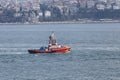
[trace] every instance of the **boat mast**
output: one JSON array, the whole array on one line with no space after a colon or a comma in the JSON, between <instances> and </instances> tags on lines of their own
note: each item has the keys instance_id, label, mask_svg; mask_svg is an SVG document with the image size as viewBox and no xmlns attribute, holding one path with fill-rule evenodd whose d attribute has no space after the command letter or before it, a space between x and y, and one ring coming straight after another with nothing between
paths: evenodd
<instances>
[{"instance_id":1,"label":"boat mast","mask_svg":"<svg viewBox=\"0 0 120 80\"><path fill-rule=\"evenodd\" d=\"M49 37L49 45L57 45L57 42L54 35L54 34L53 30L52 33Z\"/></svg>"}]
</instances>

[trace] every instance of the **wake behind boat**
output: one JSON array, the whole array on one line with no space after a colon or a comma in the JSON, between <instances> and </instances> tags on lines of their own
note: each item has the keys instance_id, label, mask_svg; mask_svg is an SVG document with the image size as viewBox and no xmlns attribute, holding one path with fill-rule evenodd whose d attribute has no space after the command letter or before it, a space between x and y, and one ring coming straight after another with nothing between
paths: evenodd
<instances>
[{"instance_id":1,"label":"wake behind boat","mask_svg":"<svg viewBox=\"0 0 120 80\"><path fill-rule=\"evenodd\" d=\"M27 51L31 54L45 53L66 53L70 52L71 47L69 46L63 46L57 43L57 41L54 36L54 32L52 32L52 33L49 37L49 43L48 47L42 47L39 49L30 49Z\"/></svg>"}]
</instances>

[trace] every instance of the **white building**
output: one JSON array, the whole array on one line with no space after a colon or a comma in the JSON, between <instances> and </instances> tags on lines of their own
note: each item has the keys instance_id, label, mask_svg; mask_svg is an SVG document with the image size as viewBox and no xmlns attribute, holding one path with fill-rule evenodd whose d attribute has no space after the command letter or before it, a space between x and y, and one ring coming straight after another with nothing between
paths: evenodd
<instances>
[{"instance_id":1,"label":"white building","mask_svg":"<svg viewBox=\"0 0 120 80\"><path fill-rule=\"evenodd\" d=\"M116 0L116 5L120 7L120 0Z\"/></svg>"},{"instance_id":2,"label":"white building","mask_svg":"<svg viewBox=\"0 0 120 80\"><path fill-rule=\"evenodd\" d=\"M107 0L98 0L98 1L107 3Z\"/></svg>"},{"instance_id":3,"label":"white building","mask_svg":"<svg viewBox=\"0 0 120 80\"><path fill-rule=\"evenodd\" d=\"M93 8L95 4L95 1L91 0L88 0L87 3L87 8Z\"/></svg>"},{"instance_id":4,"label":"white building","mask_svg":"<svg viewBox=\"0 0 120 80\"><path fill-rule=\"evenodd\" d=\"M86 8L87 2L86 0L84 1L81 0L80 3L80 7L82 8Z\"/></svg>"},{"instance_id":5,"label":"white building","mask_svg":"<svg viewBox=\"0 0 120 80\"><path fill-rule=\"evenodd\" d=\"M45 13L45 17L50 17L51 16L51 12L47 10Z\"/></svg>"},{"instance_id":6,"label":"white building","mask_svg":"<svg viewBox=\"0 0 120 80\"><path fill-rule=\"evenodd\" d=\"M103 4L98 4L96 5L97 9L102 10L103 10L107 7Z\"/></svg>"},{"instance_id":7,"label":"white building","mask_svg":"<svg viewBox=\"0 0 120 80\"><path fill-rule=\"evenodd\" d=\"M106 9L111 9L112 7L112 5L111 4L107 4L106 7Z\"/></svg>"},{"instance_id":8,"label":"white building","mask_svg":"<svg viewBox=\"0 0 120 80\"><path fill-rule=\"evenodd\" d=\"M51 12L47 10L46 12L45 10L45 17L51 17ZM39 16L42 17L43 15L43 13L41 12L39 12Z\"/></svg>"},{"instance_id":9,"label":"white building","mask_svg":"<svg viewBox=\"0 0 120 80\"><path fill-rule=\"evenodd\" d=\"M109 4L116 3L116 0L107 0L108 5Z\"/></svg>"},{"instance_id":10,"label":"white building","mask_svg":"<svg viewBox=\"0 0 120 80\"><path fill-rule=\"evenodd\" d=\"M114 5L113 8L115 10L120 9L120 6Z\"/></svg>"},{"instance_id":11,"label":"white building","mask_svg":"<svg viewBox=\"0 0 120 80\"><path fill-rule=\"evenodd\" d=\"M39 0L32 0L31 3L32 1L33 9L38 10L40 9L39 3L40 4Z\"/></svg>"}]
</instances>

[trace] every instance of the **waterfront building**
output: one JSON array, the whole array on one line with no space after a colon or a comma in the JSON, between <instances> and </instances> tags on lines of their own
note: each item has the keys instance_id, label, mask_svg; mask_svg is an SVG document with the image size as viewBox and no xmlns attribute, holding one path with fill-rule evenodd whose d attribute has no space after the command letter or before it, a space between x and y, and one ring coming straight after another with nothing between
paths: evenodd
<instances>
[{"instance_id":1,"label":"waterfront building","mask_svg":"<svg viewBox=\"0 0 120 80\"><path fill-rule=\"evenodd\" d=\"M106 9L112 9L112 5L110 4L106 4Z\"/></svg>"},{"instance_id":2,"label":"waterfront building","mask_svg":"<svg viewBox=\"0 0 120 80\"><path fill-rule=\"evenodd\" d=\"M91 0L88 0L87 3L87 8L93 8L95 5L95 1Z\"/></svg>"},{"instance_id":3,"label":"waterfront building","mask_svg":"<svg viewBox=\"0 0 120 80\"><path fill-rule=\"evenodd\" d=\"M80 0L80 7L82 8L86 8L87 2L86 0Z\"/></svg>"},{"instance_id":4,"label":"waterfront building","mask_svg":"<svg viewBox=\"0 0 120 80\"><path fill-rule=\"evenodd\" d=\"M45 17L51 17L51 12L47 10L45 13Z\"/></svg>"},{"instance_id":5,"label":"waterfront building","mask_svg":"<svg viewBox=\"0 0 120 80\"><path fill-rule=\"evenodd\" d=\"M39 0L34 0L32 1L33 9L38 10L40 9L39 3L40 4Z\"/></svg>"},{"instance_id":6,"label":"waterfront building","mask_svg":"<svg viewBox=\"0 0 120 80\"><path fill-rule=\"evenodd\" d=\"M116 5L114 5L113 8L115 10L120 9L120 6Z\"/></svg>"},{"instance_id":7,"label":"waterfront building","mask_svg":"<svg viewBox=\"0 0 120 80\"><path fill-rule=\"evenodd\" d=\"M107 0L107 3L110 4L116 3L116 0Z\"/></svg>"},{"instance_id":8,"label":"waterfront building","mask_svg":"<svg viewBox=\"0 0 120 80\"><path fill-rule=\"evenodd\" d=\"M103 10L107 7L103 4L100 3L96 5L96 8L100 10Z\"/></svg>"},{"instance_id":9,"label":"waterfront building","mask_svg":"<svg viewBox=\"0 0 120 80\"><path fill-rule=\"evenodd\" d=\"M98 0L99 2L103 2L107 3L107 0Z\"/></svg>"},{"instance_id":10,"label":"waterfront building","mask_svg":"<svg viewBox=\"0 0 120 80\"><path fill-rule=\"evenodd\" d=\"M116 0L116 5L120 7L120 0Z\"/></svg>"}]
</instances>

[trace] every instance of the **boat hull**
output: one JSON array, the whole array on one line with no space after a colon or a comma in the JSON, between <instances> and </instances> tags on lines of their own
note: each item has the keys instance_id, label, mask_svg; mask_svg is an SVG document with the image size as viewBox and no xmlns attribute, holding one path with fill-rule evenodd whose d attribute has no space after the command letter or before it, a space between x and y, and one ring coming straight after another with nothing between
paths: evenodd
<instances>
[{"instance_id":1,"label":"boat hull","mask_svg":"<svg viewBox=\"0 0 120 80\"><path fill-rule=\"evenodd\" d=\"M71 48L69 47L71 46L63 46L65 47L58 48L54 48L47 50L45 50L33 49L28 50L29 53L32 54L47 53L69 53Z\"/></svg>"},{"instance_id":2,"label":"boat hull","mask_svg":"<svg viewBox=\"0 0 120 80\"><path fill-rule=\"evenodd\" d=\"M32 54L45 53L52 53L52 51L48 51L36 49L31 49L27 51L31 54Z\"/></svg>"}]
</instances>

